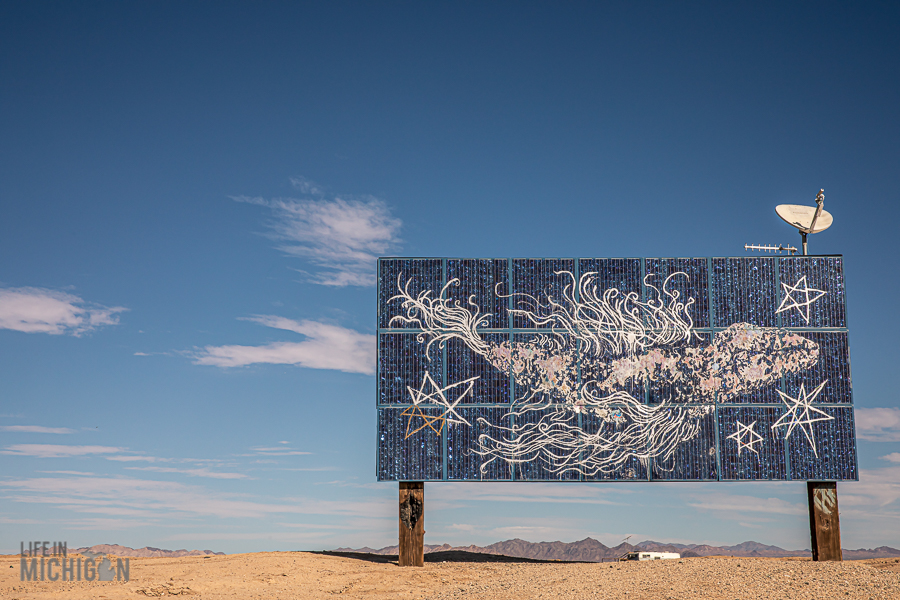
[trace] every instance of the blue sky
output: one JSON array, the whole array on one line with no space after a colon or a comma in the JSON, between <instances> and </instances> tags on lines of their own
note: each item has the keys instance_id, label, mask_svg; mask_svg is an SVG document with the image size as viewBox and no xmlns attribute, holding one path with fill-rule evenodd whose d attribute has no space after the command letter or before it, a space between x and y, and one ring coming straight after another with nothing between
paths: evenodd
<instances>
[{"instance_id":1,"label":"blue sky","mask_svg":"<svg viewBox=\"0 0 900 600\"><path fill-rule=\"evenodd\" d=\"M799 243L799 236L773 213L777 203L811 204L821 187L836 224L810 239L811 252L845 254L861 481L839 485L844 547L900 546L900 406L894 388L900 324L892 315L898 294L894 225L900 215L897 168L900 151L900 9L896 4L780 3L282 3L172 2L78 3L6 2L0 10L0 549L17 549L23 539L246 551L396 544L395 483L375 483L374 272L376 256L742 256L744 243ZM808 548L805 489L804 484L428 484L427 543L484 544L508 538L573 541L589 535L611 545L625 538L730 544L750 539L791 548Z\"/></svg>"}]
</instances>

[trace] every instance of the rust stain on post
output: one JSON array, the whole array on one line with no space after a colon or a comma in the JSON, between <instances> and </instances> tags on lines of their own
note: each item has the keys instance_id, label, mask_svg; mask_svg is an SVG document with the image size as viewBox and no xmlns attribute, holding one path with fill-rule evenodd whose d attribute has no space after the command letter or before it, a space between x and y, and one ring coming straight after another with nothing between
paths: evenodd
<instances>
[{"instance_id":1,"label":"rust stain on post","mask_svg":"<svg viewBox=\"0 0 900 600\"><path fill-rule=\"evenodd\" d=\"M399 482L399 566L424 566L424 482Z\"/></svg>"},{"instance_id":2,"label":"rust stain on post","mask_svg":"<svg viewBox=\"0 0 900 600\"><path fill-rule=\"evenodd\" d=\"M840 529L836 482L816 482L807 482L811 537L812 559L816 561L842 561L842 553L840 537Z\"/></svg>"}]
</instances>

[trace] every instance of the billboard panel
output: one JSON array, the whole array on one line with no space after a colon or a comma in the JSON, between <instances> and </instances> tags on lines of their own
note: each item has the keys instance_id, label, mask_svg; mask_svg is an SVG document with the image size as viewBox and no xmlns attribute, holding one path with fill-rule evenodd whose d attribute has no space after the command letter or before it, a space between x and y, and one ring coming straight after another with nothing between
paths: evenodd
<instances>
[{"instance_id":1,"label":"billboard panel","mask_svg":"<svg viewBox=\"0 0 900 600\"><path fill-rule=\"evenodd\" d=\"M457 259L449 258L385 258L379 259L377 405L377 478L381 480L524 481L857 480L858 474L853 418L843 264L841 256L706 258Z\"/></svg>"}]
</instances>

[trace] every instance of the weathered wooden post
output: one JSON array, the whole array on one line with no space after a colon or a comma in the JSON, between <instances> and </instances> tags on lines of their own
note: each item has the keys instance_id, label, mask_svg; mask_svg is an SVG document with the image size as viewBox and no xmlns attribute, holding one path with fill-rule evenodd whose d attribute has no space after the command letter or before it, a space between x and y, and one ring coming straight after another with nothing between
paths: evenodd
<instances>
[{"instance_id":1,"label":"weathered wooden post","mask_svg":"<svg viewBox=\"0 0 900 600\"><path fill-rule=\"evenodd\" d=\"M840 535L840 526L836 482L807 481L812 557L812 561L842 561L842 553Z\"/></svg>"},{"instance_id":2,"label":"weathered wooden post","mask_svg":"<svg viewBox=\"0 0 900 600\"><path fill-rule=\"evenodd\" d=\"M406 482L400 481L399 486L399 566L424 566L424 482Z\"/></svg>"}]
</instances>

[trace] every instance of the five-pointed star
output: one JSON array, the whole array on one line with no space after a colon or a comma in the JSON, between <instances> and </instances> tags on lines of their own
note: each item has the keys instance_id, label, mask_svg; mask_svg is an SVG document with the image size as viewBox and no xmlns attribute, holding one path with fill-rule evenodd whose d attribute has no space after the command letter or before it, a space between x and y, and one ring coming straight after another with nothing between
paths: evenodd
<instances>
[{"instance_id":1,"label":"five-pointed star","mask_svg":"<svg viewBox=\"0 0 900 600\"><path fill-rule=\"evenodd\" d=\"M762 436L755 432L754 428L756 420L749 425L745 425L736 421L737 431L725 438L727 439L734 439L738 445L738 456L740 456L742 449L748 449L758 455L758 451L753 447L755 443L761 443L763 440ZM745 434L748 437L747 441L744 441Z\"/></svg>"},{"instance_id":2,"label":"five-pointed star","mask_svg":"<svg viewBox=\"0 0 900 600\"><path fill-rule=\"evenodd\" d=\"M804 433L816 457L818 456L814 437L813 423L820 421L834 420L834 417L811 405L813 401L821 391L828 380L824 380L809 396L805 391L804 384L801 384L797 398L792 398L780 390L776 390L789 410L779 418L772 426L773 431L776 427L788 427L784 439L788 439L795 427L799 426ZM816 416L810 413L817 413L822 416Z\"/></svg>"},{"instance_id":3,"label":"five-pointed star","mask_svg":"<svg viewBox=\"0 0 900 600\"><path fill-rule=\"evenodd\" d=\"M408 390L412 399L413 405L404 410L400 415L409 417L405 439L429 426L437 435L441 435L444 424L448 422L472 425L456 412L456 406L462 399L470 393L479 375L442 388L436 384L430 374L426 371L419 389L415 390L408 386ZM446 409L440 416L427 416L419 405L423 403L431 403L436 404ZM444 392L465 384L469 385L456 399L451 405ZM417 417L423 418L423 424L411 432L412 420ZM430 383L433 391L425 393L426 385ZM434 424L439 422L440 426L436 428Z\"/></svg>"},{"instance_id":4,"label":"five-pointed star","mask_svg":"<svg viewBox=\"0 0 900 600\"><path fill-rule=\"evenodd\" d=\"M409 416L405 438L407 440L410 436L427 427L431 428L437 435L441 435L445 420L439 416L430 416L424 413L419 407L414 405L406 408L401 414L401 416ZM423 424L411 432L412 421L414 417L419 417L423 419ZM440 422L440 427L435 427L433 423Z\"/></svg>"},{"instance_id":5,"label":"five-pointed star","mask_svg":"<svg viewBox=\"0 0 900 600\"><path fill-rule=\"evenodd\" d=\"M784 291L785 295L779 307L776 311L776 314L793 308L797 308L807 325L809 321L809 309L810 305L828 292L808 287L805 274L797 282L793 287L785 283L781 283Z\"/></svg>"}]
</instances>

